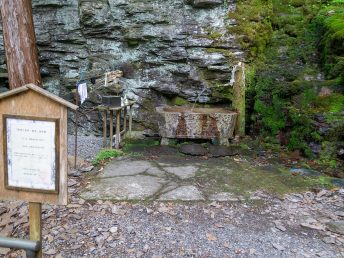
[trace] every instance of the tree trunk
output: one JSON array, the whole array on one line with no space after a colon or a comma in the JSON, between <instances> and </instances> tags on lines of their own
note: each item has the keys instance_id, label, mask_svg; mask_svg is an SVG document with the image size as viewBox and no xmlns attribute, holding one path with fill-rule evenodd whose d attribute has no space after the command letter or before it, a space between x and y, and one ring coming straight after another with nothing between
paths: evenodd
<instances>
[{"instance_id":1,"label":"tree trunk","mask_svg":"<svg viewBox=\"0 0 344 258\"><path fill-rule=\"evenodd\" d=\"M0 0L1 8L1 13L3 25L3 31L4 45L6 56L10 89L12 89L31 83L41 86L42 82L40 73L38 57L36 45L36 40L32 12L32 5L31 0Z\"/></svg>"}]
</instances>

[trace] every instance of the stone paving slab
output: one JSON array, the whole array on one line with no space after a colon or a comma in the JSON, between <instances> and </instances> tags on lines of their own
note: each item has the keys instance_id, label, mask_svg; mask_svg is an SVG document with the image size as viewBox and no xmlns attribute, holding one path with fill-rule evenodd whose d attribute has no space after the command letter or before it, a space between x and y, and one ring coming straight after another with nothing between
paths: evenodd
<instances>
[{"instance_id":1,"label":"stone paving slab","mask_svg":"<svg viewBox=\"0 0 344 258\"><path fill-rule=\"evenodd\" d=\"M164 194L158 199L160 200L169 201L174 200L191 201L195 201L204 200L204 198L201 192L201 191L198 190L196 186L191 185L189 186L182 186L178 188Z\"/></svg>"},{"instance_id":2,"label":"stone paving slab","mask_svg":"<svg viewBox=\"0 0 344 258\"><path fill-rule=\"evenodd\" d=\"M103 171L99 176L99 177L104 178L110 177L127 176L137 175L143 173L148 170L148 169L153 167L151 163L146 161L139 161L124 160L120 161L114 161L110 163L105 167Z\"/></svg>"},{"instance_id":3,"label":"stone paving slab","mask_svg":"<svg viewBox=\"0 0 344 258\"><path fill-rule=\"evenodd\" d=\"M85 189L81 194L81 198L88 200L142 200L146 199L150 197L159 191L166 182L164 179L152 176L136 175L138 176L130 176L116 177L97 180L94 181L88 186Z\"/></svg>"},{"instance_id":4,"label":"stone paving slab","mask_svg":"<svg viewBox=\"0 0 344 258\"><path fill-rule=\"evenodd\" d=\"M194 166L179 166L177 167L164 167L164 171L165 169L167 172L175 175L182 179L186 179L194 177L197 171L198 171L198 167Z\"/></svg>"},{"instance_id":5,"label":"stone paving slab","mask_svg":"<svg viewBox=\"0 0 344 258\"><path fill-rule=\"evenodd\" d=\"M166 173L159 168L155 167L150 167L146 172L147 174L159 177L163 177L166 176Z\"/></svg>"}]
</instances>

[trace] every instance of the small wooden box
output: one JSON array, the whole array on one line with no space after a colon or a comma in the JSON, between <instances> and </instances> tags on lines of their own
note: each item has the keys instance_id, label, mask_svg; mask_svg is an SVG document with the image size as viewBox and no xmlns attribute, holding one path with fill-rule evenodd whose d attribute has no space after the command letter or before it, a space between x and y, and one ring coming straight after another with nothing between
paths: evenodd
<instances>
[{"instance_id":1,"label":"small wooden box","mask_svg":"<svg viewBox=\"0 0 344 258\"><path fill-rule=\"evenodd\" d=\"M102 96L102 104L106 106L113 107L120 107L121 105L121 97L119 96Z\"/></svg>"}]
</instances>

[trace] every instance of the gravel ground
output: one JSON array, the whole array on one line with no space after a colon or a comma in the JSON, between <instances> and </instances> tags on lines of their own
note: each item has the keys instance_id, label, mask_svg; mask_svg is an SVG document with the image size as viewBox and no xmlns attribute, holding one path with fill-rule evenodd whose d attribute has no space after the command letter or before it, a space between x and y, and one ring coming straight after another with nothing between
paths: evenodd
<instances>
[{"instance_id":1,"label":"gravel ground","mask_svg":"<svg viewBox=\"0 0 344 258\"><path fill-rule=\"evenodd\" d=\"M323 223L327 220L331 220L338 209L343 209L343 194L328 192L326 197L309 202L309 193L302 195L290 195L283 199L272 198L262 194L259 201L251 203L240 202L230 203L188 203L184 204L155 202L150 204L117 203L99 201L95 203L85 202L77 197L77 188L80 183L76 183L75 188L71 187L73 194L70 204L66 207L58 207L45 205L43 210L44 226L44 252L46 257L111 257L115 256L128 257L330 257L343 257L344 253L343 245L344 241L343 236L329 232L324 229L311 229L300 225L311 218L313 222ZM27 237L28 227L25 223L14 229L16 236ZM21 208L13 206L14 210L25 213L25 204L18 204ZM12 218L21 221L20 214L14 214ZM12 257L19 257L17 252L7 256ZM333 238L330 242L325 238Z\"/></svg>"},{"instance_id":2,"label":"gravel ground","mask_svg":"<svg viewBox=\"0 0 344 258\"><path fill-rule=\"evenodd\" d=\"M84 159L88 160L92 160L95 156L102 148L102 137L98 137L90 135L91 136L78 135L78 152L77 156L81 157ZM74 155L75 149L75 139L74 135L68 135L68 154L70 155Z\"/></svg>"}]
</instances>

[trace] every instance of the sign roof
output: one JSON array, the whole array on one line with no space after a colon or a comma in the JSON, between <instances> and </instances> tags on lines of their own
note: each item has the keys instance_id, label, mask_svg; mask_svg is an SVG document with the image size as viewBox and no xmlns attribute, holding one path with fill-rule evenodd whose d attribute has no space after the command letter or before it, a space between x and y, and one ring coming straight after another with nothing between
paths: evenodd
<instances>
[{"instance_id":1,"label":"sign roof","mask_svg":"<svg viewBox=\"0 0 344 258\"><path fill-rule=\"evenodd\" d=\"M62 98L55 95L33 84L28 84L0 94L0 100L4 99L11 96L16 95L29 90L32 90L40 94L45 96L54 101L69 108L73 110L77 110L78 108L78 106L71 103L67 101Z\"/></svg>"}]
</instances>

